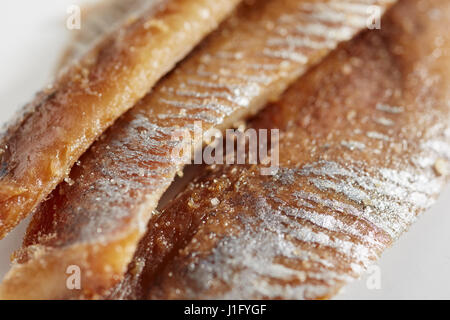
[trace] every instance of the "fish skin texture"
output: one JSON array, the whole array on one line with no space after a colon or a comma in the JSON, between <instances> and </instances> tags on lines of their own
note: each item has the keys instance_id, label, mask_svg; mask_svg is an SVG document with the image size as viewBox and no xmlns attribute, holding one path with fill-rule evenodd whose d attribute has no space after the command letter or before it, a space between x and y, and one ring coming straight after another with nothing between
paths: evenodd
<instances>
[{"instance_id":1,"label":"fish skin texture","mask_svg":"<svg viewBox=\"0 0 450 320\"><path fill-rule=\"evenodd\" d=\"M403 0L386 14L380 31L368 31L340 48L291 86L278 102L267 107L249 125L254 128L280 128L280 167L274 176L265 176L260 173L261 166L218 165L207 168L204 173L152 220L124 279L110 298L115 299L318 299L331 298L345 285L361 276L398 237L407 230L420 214L430 207L448 180L450 155L450 37L447 29L450 15L450 3L445 0L433 1Z\"/></svg>"},{"instance_id":2,"label":"fish skin texture","mask_svg":"<svg viewBox=\"0 0 450 320\"><path fill-rule=\"evenodd\" d=\"M213 127L223 129L259 110L269 101L278 97L300 74L334 48L338 43L349 39L366 25L367 15L366 10L356 12L342 7L343 1L270 0L243 4L236 13L215 32L178 67L155 87L152 92L121 118L96 142L73 169L67 183L60 184L47 201L38 207L28 230L23 247L15 256L15 263L0 287L0 296L6 298L99 298L121 280L160 198L184 163L181 159L172 156L177 146L193 142L189 138L179 141L174 140L173 133L183 128L190 128L195 121L201 121L204 130ZM80 292L68 291L65 286L66 273L61 272L74 263L81 268L83 288ZM292 37L288 44L281 42L279 34L287 31ZM371 2L386 8L392 1ZM367 9L368 4L359 8Z\"/></svg>"},{"instance_id":3,"label":"fish skin texture","mask_svg":"<svg viewBox=\"0 0 450 320\"><path fill-rule=\"evenodd\" d=\"M0 238L2 238L23 219L36 208L69 173L72 166L96 139L121 115L129 109L148 92L151 87L179 61L183 58L234 9L240 0L162 0L144 10L135 19L127 20L123 26L107 36L78 62L73 64L60 75L53 85L40 92L33 101L22 110L22 114L7 128L0 143Z\"/></svg>"}]
</instances>

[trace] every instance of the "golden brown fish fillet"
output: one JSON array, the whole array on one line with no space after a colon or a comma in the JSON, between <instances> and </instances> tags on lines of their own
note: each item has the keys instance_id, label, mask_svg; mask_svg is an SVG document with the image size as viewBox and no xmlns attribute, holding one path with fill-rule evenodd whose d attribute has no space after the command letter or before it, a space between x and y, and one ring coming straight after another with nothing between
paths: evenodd
<instances>
[{"instance_id":1,"label":"golden brown fish fillet","mask_svg":"<svg viewBox=\"0 0 450 320\"><path fill-rule=\"evenodd\" d=\"M172 156L177 147L193 142L190 136L179 141L173 134L183 128L192 129L194 121L200 121L205 130L212 127L224 128L258 110L270 99L276 97L310 65L320 59L340 42L350 38L365 26L368 20L367 5L356 5L357 1L266 0L245 4L233 16L174 71L156 86L154 90L104 134L81 159L79 165L74 167L67 182L60 185L46 202L39 206L30 226L21 252L17 254L15 264L0 287L0 296L4 298L63 298L74 297L89 298L101 296L121 279L158 201L184 163L183 159ZM65 282L67 277L64 271L71 265L81 266L82 291L67 290ZM377 2L383 11L391 1Z\"/></svg>"},{"instance_id":2,"label":"golden brown fish fillet","mask_svg":"<svg viewBox=\"0 0 450 320\"><path fill-rule=\"evenodd\" d=\"M290 88L277 103L265 109L251 125L255 128L280 128L280 168L275 176L263 176L260 172L261 166L214 166L171 203L158 217L152 220L123 281L110 298L193 299L258 299L263 298L306 299L330 298L343 286L356 278L425 210L432 204L448 178L450 154L450 37L447 28L450 22L450 2L445 0L433 1L403 1L392 8L383 21L382 30L365 33L335 52Z\"/></svg>"},{"instance_id":3,"label":"golden brown fish fillet","mask_svg":"<svg viewBox=\"0 0 450 320\"><path fill-rule=\"evenodd\" d=\"M0 145L0 239L27 215L68 175L72 166L101 133L148 92L151 87L198 43L206 34L210 32L227 16L240 0L160 0L154 5L146 9L134 20L129 20L120 28L108 36L83 57L79 63L74 64L56 80L54 84L37 95L24 112L6 131Z\"/></svg>"}]
</instances>

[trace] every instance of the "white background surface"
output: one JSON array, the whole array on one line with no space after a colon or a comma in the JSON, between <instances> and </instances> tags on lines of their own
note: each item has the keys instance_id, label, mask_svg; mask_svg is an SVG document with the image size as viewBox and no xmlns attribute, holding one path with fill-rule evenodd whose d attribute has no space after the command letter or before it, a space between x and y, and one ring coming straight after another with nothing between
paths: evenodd
<instances>
[{"instance_id":1,"label":"white background surface","mask_svg":"<svg viewBox=\"0 0 450 320\"><path fill-rule=\"evenodd\" d=\"M61 51L68 40L69 32L65 27L66 9L71 4L80 4L82 0L15 0L13 1L4 1L0 16L0 124L8 120L17 109L31 99L34 93L50 81ZM368 290L365 278L349 286L336 298L341 299L450 299L450 188L447 188L434 208L422 216L407 234L403 236L397 244L385 253L379 263L381 274L381 290ZM0 242L0 280L9 269L9 256L14 249L18 248L27 222L26 220L20 227Z\"/></svg>"}]
</instances>

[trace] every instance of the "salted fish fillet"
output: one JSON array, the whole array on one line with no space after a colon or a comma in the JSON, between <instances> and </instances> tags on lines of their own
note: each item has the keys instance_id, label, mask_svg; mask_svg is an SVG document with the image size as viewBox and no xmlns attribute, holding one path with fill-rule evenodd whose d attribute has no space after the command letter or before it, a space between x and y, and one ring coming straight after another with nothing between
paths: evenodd
<instances>
[{"instance_id":1,"label":"salted fish fillet","mask_svg":"<svg viewBox=\"0 0 450 320\"><path fill-rule=\"evenodd\" d=\"M7 129L0 140L0 238L2 238L37 206L69 173L72 166L96 139L121 115L142 98L157 81L185 56L232 11L241 0L159 0L146 2L139 14L125 21L122 26L109 34L101 41L78 62L65 69L53 84L42 91L36 97Z\"/></svg>"},{"instance_id":2,"label":"salted fish fillet","mask_svg":"<svg viewBox=\"0 0 450 320\"><path fill-rule=\"evenodd\" d=\"M450 14L450 2L445 0L424 2L403 0L390 10L383 21L382 30L366 32L331 54L318 66L295 83L278 102L264 110L250 125L254 128L280 128L280 167L274 176L260 175L261 166L218 165L210 167L149 224L148 232L140 243L124 279L110 298L137 299L308 299L331 298L343 286L357 278L406 230L419 214L430 207L448 179L450 154L450 36L447 31Z\"/></svg>"},{"instance_id":3,"label":"salted fish fillet","mask_svg":"<svg viewBox=\"0 0 450 320\"><path fill-rule=\"evenodd\" d=\"M183 129L192 130L196 121L200 122L205 130L214 127L223 129L257 111L270 100L275 98L313 63L319 60L340 42L349 39L367 24L367 13L364 8L377 3L383 11L392 1L369 2L337 1L267 0L243 4L233 16L212 35L177 68L157 85L154 90L112 126L90 149L73 169L67 182L59 185L48 201L39 206L31 223L22 249L16 254L15 263L0 287L0 297L8 298L94 298L103 296L121 280L158 201L184 163L183 159L172 155L179 145L192 143L192 137L174 137L173 133ZM83 286L81 291L67 290L65 269L71 265L80 266ZM279 43L279 39L293 39L285 43ZM195 146L200 149L201 142Z\"/></svg>"}]
</instances>

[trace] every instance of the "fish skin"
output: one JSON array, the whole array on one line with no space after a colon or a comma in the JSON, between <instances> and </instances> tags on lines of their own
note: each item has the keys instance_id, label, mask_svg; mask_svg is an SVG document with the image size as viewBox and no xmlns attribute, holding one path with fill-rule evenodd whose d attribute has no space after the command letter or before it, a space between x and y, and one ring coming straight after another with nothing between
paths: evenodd
<instances>
[{"instance_id":1,"label":"fish skin","mask_svg":"<svg viewBox=\"0 0 450 320\"><path fill-rule=\"evenodd\" d=\"M347 16L360 18L347 24L323 22L323 18L311 19L310 14L320 12L315 3L323 4L329 1L271 0L246 4L169 75L164 79L142 100L111 127L80 160L80 165L73 168L67 183L60 184L47 201L38 207L28 230L23 247L15 256L15 263L0 287L0 297L73 298L99 298L120 281L150 218L160 198L185 162L171 158L173 148L172 134L175 128L189 127L196 119L201 120L205 130L213 126L220 128L230 127L234 121L253 114L269 100L274 99L308 67L330 51L330 40L336 44L350 38L365 26L366 15L352 13ZM314 39L316 47L322 43L325 47L320 49L275 44L272 49L266 42L280 31L277 27L289 27L293 35L301 37L303 33L296 28L307 26L310 33L336 30L329 39L310 34L302 37ZM59 271L76 262L81 267L84 286L82 292L69 292L64 286L65 276ZM43 292L39 289L44 282L56 289ZM388 7L392 1L380 1L382 8ZM346 16L329 9L340 19ZM36 281L30 282L27 278L32 274ZM103 256L95 259L95 253L101 252Z\"/></svg>"},{"instance_id":2,"label":"fish skin","mask_svg":"<svg viewBox=\"0 0 450 320\"><path fill-rule=\"evenodd\" d=\"M120 116L129 109L148 92L151 87L178 62L183 58L234 9L241 0L159 0L147 2L154 5L144 9L135 19L126 21L122 27L105 36L93 49L86 53L80 61L72 64L59 75L53 84L37 94L36 98L22 110L19 116L5 130L0 141L0 236L2 238L35 209L70 172L71 167L98 137Z\"/></svg>"},{"instance_id":3,"label":"fish skin","mask_svg":"<svg viewBox=\"0 0 450 320\"><path fill-rule=\"evenodd\" d=\"M316 299L331 298L345 285L361 276L398 237L405 232L421 213L430 207L448 180L448 170L440 170L450 159L450 36L447 31L450 14L450 2L443 0L430 2L403 0L386 14L380 31L368 31L341 47L295 83L280 99L259 114L249 125L254 128L280 128L280 166L276 175L268 176L260 175L261 166L218 165L207 168L203 174L175 199L149 224L147 233L141 241L126 276L110 298L139 299ZM391 121L375 121L383 118Z\"/></svg>"}]
</instances>

